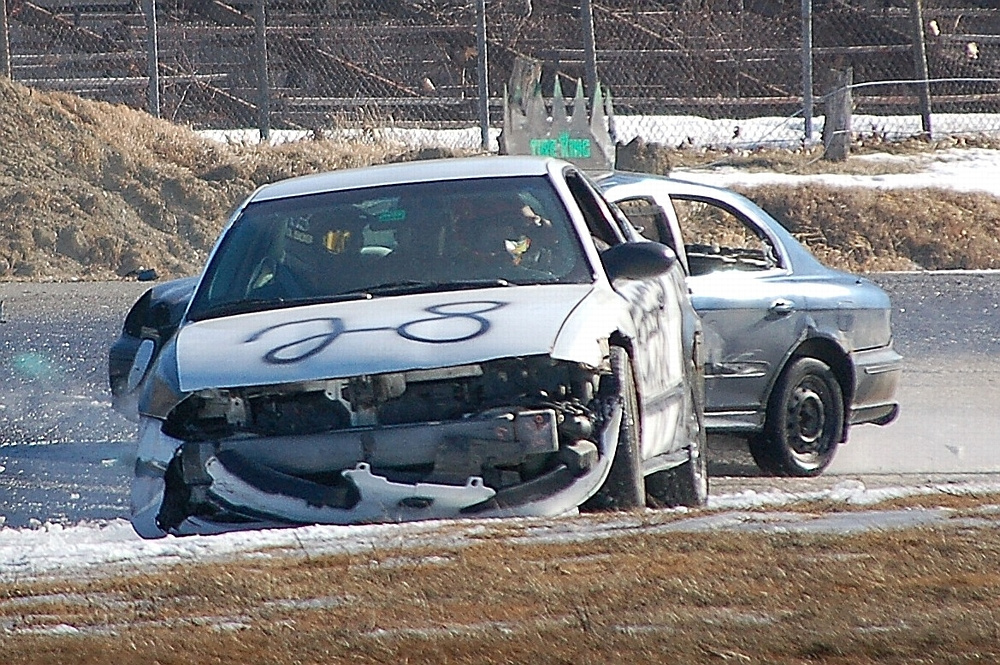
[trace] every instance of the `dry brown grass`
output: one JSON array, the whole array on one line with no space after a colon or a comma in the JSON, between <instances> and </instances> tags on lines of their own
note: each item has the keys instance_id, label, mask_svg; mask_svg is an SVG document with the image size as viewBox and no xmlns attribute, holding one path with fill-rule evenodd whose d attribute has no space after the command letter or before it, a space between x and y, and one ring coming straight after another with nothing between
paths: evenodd
<instances>
[{"instance_id":1,"label":"dry brown grass","mask_svg":"<svg viewBox=\"0 0 1000 665\"><path fill-rule=\"evenodd\" d=\"M412 151L372 135L367 141L311 140L276 146L226 145L199 137L194 131L133 109L90 101L66 94L37 92L8 81L0 81L0 104L6 116L0 127L0 280L113 279L150 266L167 278L198 272L231 208L259 185L292 176L377 163L469 153L457 150ZM924 190L883 192L811 186L771 186L747 192L797 234L822 261L834 267L860 272L912 268L996 268L1000 262L997 244L1000 200L986 195ZM629 168L663 173L680 166L728 165L742 169L798 173L898 173L915 167L898 162L853 157L840 164L822 160L819 149L734 151L686 150L644 145ZM888 144L875 135L860 137L855 153L929 154L941 147L999 147L984 141L958 140L934 144L918 141Z\"/></svg>"},{"instance_id":2,"label":"dry brown grass","mask_svg":"<svg viewBox=\"0 0 1000 665\"><path fill-rule=\"evenodd\" d=\"M7 583L0 597L0 634L4 664L292 663L672 663L927 663L996 662L1000 657L1000 617L995 600L1000 592L1000 535L997 512L978 509L997 497L936 497L907 499L910 509L951 501L957 515L977 517L935 527L869 532L850 536L795 533L665 533L661 527L679 518L663 513L637 514L620 537L550 544L516 540L523 532L519 526L486 530L482 537L433 548L375 549L365 554L267 558L246 556L221 563L183 565L134 574L79 581Z\"/></svg>"},{"instance_id":3,"label":"dry brown grass","mask_svg":"<svg viewBox=\"0 0 1000 665\"><path fill-rule=\"evenodd\" d=\"M914 172L915 166L902 160L880 160L862 159L856 156L841 162L823 160L823 149L818 147L795 149L781 149L765 148L743 151L695 150L670 150L667 159L671 168L716 168L729 167L749 172L772 172L799 175L826 174L879 175Z\"/></svg>"},{"instance_id":4,"label":"dry brown grass","mask_svg":"<svg viewBox=\"0 0 1000 665\"><path fill-rule=\"evenodd\" d=\"M897 270L990 269L1000 268L1000 198L982 192L960 192L944 189L886 189L837 187L821 184L734 186L774 216L824 263L835 268L861 273ZM933 150L952 146L1000 148L1000 142L953 140L932 145L922 141L891 143L868 140L846 162L823 161L821 147L795 150L765 149L750 151L684 150L646 144L631 147L640 153L629 157L631 170L668 173L675 168L731 167L750 172L774 172L799 175L828 174L876 175L913 172L916 162L864 158L876 152L894 155L932 157Z\"/></svg>"},{"instance_id":5,"label":"dry brown grass","mask_svg":"<svg viewBox=\"0 0 1000 665\"><path fill-rule=\"evenodd\" d=\"M260 185L286 177L425 156L390 142L315 140L275 146L228 145L200 137L189 128L155 118L134 109L87 100L68 94L40 92L0 79L0 103L5 119L0 125L0 279L21 280L110 279L153 266L167 278L198 272L232 207ZM457 152L439 151L431 156L448 156Z\"/></svg>"},{"instance_id":6,"label":"dry brown grass","mask_svg":"<svg viewBox=\"0 0 1000 665\"><path fill-rule=\"evenodd\" d=\"M966 193L940 189L902 189L886 190L808 185L790 187L768 186L741 188L811 249L816 256L827 264L857 272L921 268L929 270L950 269L979 269L1000 267L1000 198L982 193Z\"/></svg>"}]
</instances>

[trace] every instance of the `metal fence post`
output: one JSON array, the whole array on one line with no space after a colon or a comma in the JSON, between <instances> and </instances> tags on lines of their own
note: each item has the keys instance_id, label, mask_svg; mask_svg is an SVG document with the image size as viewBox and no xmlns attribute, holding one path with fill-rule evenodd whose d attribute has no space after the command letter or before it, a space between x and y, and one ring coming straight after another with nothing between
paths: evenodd
<instances>
[{"instance_id":1,"label":"metal fence post","mask_svg":"<svg viewBox=\"0 0 1000 665\"><path fill-rule=\"evenodd\" d=\"M596 58L596 41L592 6L590 0L581 0L580 9L580 18L582 26L584 46L584 61L586 88L590 98L593 99L597 89L598 81L598 76Z\"/></svg>"},{"instance_id":2,"label":"metal fence post","mask_svg":"<svg viewBox=\"0 0 1000 665\"><path fill-rule=\"evenodd\" d=\"M802 22L802 51L801 55L802 63L803 107L804 129L804 138L807 142L812 140L813 132L813 69L812 50L813 46L812 35L812 0L802 0L801 10Z\"/></svg>"},{"instance_id":3,"label":"metal fence post","mask_svg":"<svg viewBox=\"0 0 1000 665\"><path fill-rule=\"evenodd\" d=\"M7 19L6 0L0 0L0 77L11 79L12 75L10 58L9 39L9 32Z\"/></svg>"},{"instance_id":4,"label":"metal fence post","mask_svg":"<svg viewBox=\"0 0 1000 665\"><path fill-rule=\"evenodd\" d=\"M255 43L258 90L258 125L261 142L270 140L270 94L268 78L268 65L266 41L266 25L265 0L255 0L254 7Z\"/></svg>"},{"instance_id":5,"label":"metal fence post","mask_svg":"<svg viewBox=\"0 0 1000 665\"><path fill-rule=\"evenodd\" d=\"M931 111L928 69L923 25L921 0L910 0L910 11L914 65L917 81L916 85L918 93L922 123L922 130L925 138L930 139L932 135L931 120Z\"/></svg>"},{"instance_id":6,"label":"metal fence post","mask_svg":"<svg viewBox=\"0 0 1000 665\"><path fill-rule=\"evenodd\" d=\"M148 111L153 116L159 118L161 114L159 89L160 85L158 71L158 40L156 10L155 0L143 0L143 9L146 27L147 65L148 79Z\"/></svg>"},{"instance_id":7,"label":"metal fence post","mask_svg":"<svg viewBox=\"0 0 1000 665\"><path fill-rule=\"evenodd\" d=\"M477 0L476 5L477 64L478 72L477 84L478 88L478 113L481 131L481 146L484 151L490 149L490 142L489 131L490 127L489 98L487 26L486 21L486 0Z\"/></svg>"}]
</instances>

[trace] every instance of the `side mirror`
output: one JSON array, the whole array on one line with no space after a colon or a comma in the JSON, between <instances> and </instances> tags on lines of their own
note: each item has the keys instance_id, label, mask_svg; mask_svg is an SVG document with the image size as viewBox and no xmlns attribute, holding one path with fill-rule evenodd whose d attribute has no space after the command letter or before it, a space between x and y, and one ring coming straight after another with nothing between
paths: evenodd
<instances>
[{"instance_id":1,"label":"side mirror","mask_svg":"<svg viewBox=\"0 0 1000 665\"><path fill-rule=\"evenodd\" d=\"M628 242L610 248L601 253L601 260L609 280L625 279L640 280L656 277L665 273L672 267L677 260L676 255L670 247L657 242Z\"/></svg>"}]
</instances>

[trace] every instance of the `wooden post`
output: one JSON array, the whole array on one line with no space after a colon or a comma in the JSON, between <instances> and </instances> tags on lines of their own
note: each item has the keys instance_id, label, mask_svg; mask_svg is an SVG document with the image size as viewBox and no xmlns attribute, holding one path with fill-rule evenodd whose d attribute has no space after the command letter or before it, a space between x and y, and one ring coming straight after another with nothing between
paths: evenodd
<instances>
[{"instance_id":1,"label":"wooden post","mask_svg":"<svg viewBox=\"0 0 1000 665\"><path fill-rule=\"evenodd\" d=\"M914 69L917 80L915 84L918 93L924 138L928 139L932 138L929 78L922 14L922 0L910 0L910 8L912 43L913 47Z\"/></svg>"},{"instance_id":2,"label":"wooden post","mask_svg":"<svg viewBox=\"0 0 1000 665\"><path fill-rule=\"evenodd\" d=\"M850 67L845 70L838 70L833 72L834 89L826 95L826 115L823 129L824 159L835 161L845 161L849 154L851 139L851 121L853 109L853 99L851 91L851 86L853 82L853 71Z\"/></svg>"}]
</instances>

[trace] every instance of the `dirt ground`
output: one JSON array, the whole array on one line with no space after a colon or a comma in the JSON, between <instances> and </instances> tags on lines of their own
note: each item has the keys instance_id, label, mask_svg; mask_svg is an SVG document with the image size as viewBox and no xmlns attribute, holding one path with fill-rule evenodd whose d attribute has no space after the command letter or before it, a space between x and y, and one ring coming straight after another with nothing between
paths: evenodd
<instances>
[{"instance_id":1,"label":"dirt ground","mask_svg":"<svg viewBox=\"0 0 1000 665\"><path fill-rule=\"evenodd\" d=\"M274 146L229 145L202 138L189 129L135 110L57 93L43 93L0 79L0 106L5 112L0 128L0 280L103 280L123 277L145 268L155 268L163 278L197 273L231 208L258 186L281 178L332 169L453 154L448 151L410 152L405 146L363 141L350 143L321 139ZM856 271L919 268L999 268L1000 252L994 251L1000 232L1000 200L992 196L918 191L903 196L883 197L870 193L811 186L795 188L770 187L748 192L830 265ZM816 169L814 154L776 151L737 155L666 151L654 146L634 165L663 173L673 165L725 161L753 168ZM848 163L837 169L868 168Z\"/></svg>"}]
</instances>

